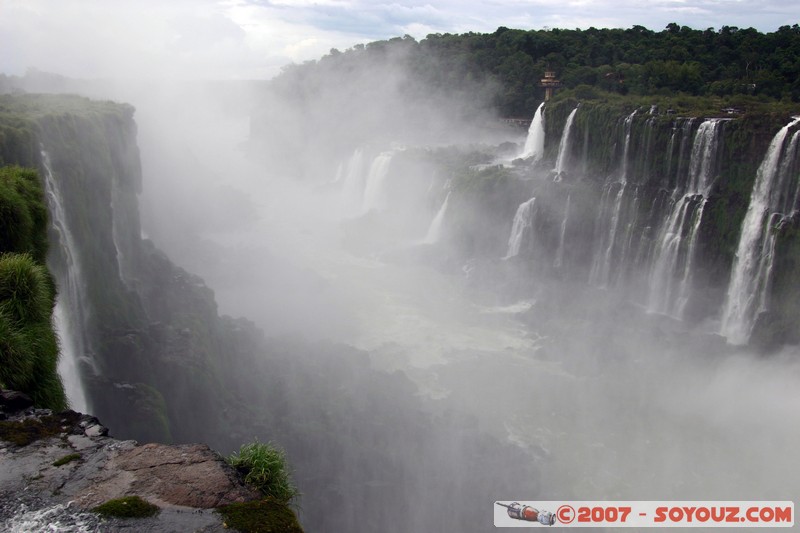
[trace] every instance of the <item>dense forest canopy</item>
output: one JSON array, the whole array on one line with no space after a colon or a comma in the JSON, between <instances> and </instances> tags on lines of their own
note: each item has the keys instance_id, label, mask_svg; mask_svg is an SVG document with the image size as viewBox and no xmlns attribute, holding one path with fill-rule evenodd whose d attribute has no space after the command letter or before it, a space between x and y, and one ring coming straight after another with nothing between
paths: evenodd
<instances>
[{"instance_id":1,"label":"dense forest canopy","mask_svg":"<svg viewBox=\"0 0 800 533\"><path fill-rule=\"evenodd\" d=\"M346 72L362 59L400 59L419 82L445 91L492 87L494 104L502 116L528 116L543 97L543 90L538 85L546 69L556 71L565 88L637 95L664 95L682 93L693 96L748 97L760 100L800 101L800 25L784 26L771 33L728 26L698 30L672 23L659 33L637 25L628 29L580 29L518 30L500 27L494 33L432 34L419 42L408 36L356 46L343 52L334 49L320 61L287 67L276 80L277 87L304 87L306 96L314 66L325 66ZM409 88L419 87L409 81Z\"/></svg>"}]
</instances>

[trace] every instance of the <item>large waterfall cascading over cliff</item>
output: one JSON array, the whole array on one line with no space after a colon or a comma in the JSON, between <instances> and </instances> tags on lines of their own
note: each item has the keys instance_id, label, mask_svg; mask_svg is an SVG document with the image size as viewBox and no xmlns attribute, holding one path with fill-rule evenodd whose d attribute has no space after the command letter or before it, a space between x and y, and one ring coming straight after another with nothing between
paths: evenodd
<instances>
[{"instance_id":1,"label":"large waterfall cascading over cliff","mask_svg":"<svg viewBox=\"0 0 800 533\"><path fill-rule=\"evenodd\" d=\"M623 203L623 199L626 191L628 174L628 160L633 120L638 110L634 110L623 122L624 147L622 157L620 174L618 178L606 184L602 195L600 209L596 227L596 247L589 279L591 284L606 288L609 284L614 260L613 253L617 240L617 234ZM625 258L619 257L615 262L620 262Z\"/></svg>"},{"instance_id":2,"label":"large waterfall cascading over cliff","mask_svg":"<svg viewBox=\"0 0 800 533\"><path fill-rule=\"evenodd\" d=\"M342 167L343 180L340 199L340 207L342 214L346 215L355 213L361 209L363 200L365 180L364 171L364 156L362 148L357 148Z\"/></svg>"},{"instance_id":3,"label":"large waterfall cascading over cliff","mask_svg":"<svg viewBox=\"0 0 800 533\"><path fill-rule=\"evenodd\" d=\"M627 182L629 161L629 153L633 120L639 109L633 111L630 115L625 118L623 130L624 132L624 148L621 162L622 166L620 181L624 184Z\"/></svg>"},{"instance_id":4,"label":"large waterfall cascading over cliff","mask_svg":"<svg viewBox=\"0 0 800 533\"><path fill-rule=\"evenodd\" d=\"M563 266L564 260L564 252L566 236L567 225L569 221L569 217L571 196L572 195L568 194L565 206L564 213L560 229L559 238L559 242L554 261L554 267L559 268Z\"/></svg>"},{"instance_id":5,"label":"large waterfall cascading over cliff","mask_svg":"<svg viewBox=\"0 0 800 533\"><path fill-rule=\"evenodd\" d=\"M380 153L372 159L371 163L367 164L363 148L357 148L345 163L340 163L334 183L341 182L340 203L340 208L342 216L352 216L365 214L371 211L383 211L387 209L389 204L388 189L388 177L392 159L396 150L391 150Z\"/></svg>"},{"instance_id":6,"label":"large waterfall cascading over cliff","mask_svg":"<svg viewBox=\"0 0 800 533\"><path fill-rule=\"evenodd\" d=\"M800 201L800 184L796 178L800 157L800 134L793 122L776 147L783 151L770 157L740 152L740 131L752 132L755 125L743 120L723 118L668 117L663 114L629 112L611 124L594 124L595 107L561 104L552 111L566 117L554 161L553 173L564 166L575 171L566 184L552 183L545 178L553 175L534 168L526 170L535 183L534 192L540 214L520 241L521 222L514 222L506 256L515 256L515 241L523 242L535 230L539 255L548 253L550 265L568 276L587 276L590 285L603 289L619 288L651 312L685 320L689 316L715 320L721 312L727 324L738 298L727 294L718 274L730 268L730 252L714 243L735 239L736 226L728 219L738 214L729 211L731 189L755 176L758 161L764 159L759 180L773 179L765 198L770 207L754 230L754 213L748 215L742 235L756 241L749 271L752 299L746 334L738 342L745 342L759 312L768 310L772 273L781 263L781 234L791 239L792 232L780 230L795 221L791 216ZM607 129L598 136L597 125ZM589 120L580 120L585 111ZM602 188L594 184L603 179ZM523 213L519 205L516 217Z\"/></svg>"},{"instance_id":7,"label":"large waterfall cascading over cliff","mask_svg":"<svg viewBox=\"0 0 800 533\"><path fill-rule=\"evenodd\" d=\"M61 354L59 362L59 370L71 409L87 413L89 408L80 373L80 362L85 361L91 363L87 353L86 330L86 306L82 298L86 289L83 277L83 272L77 253L78 249L68 224L64 208L63 197L54 175L49 155L41 146L41 159L44 170L44 184L51 224L59 238L59 252L63 268L50 266L57 279L58 293L54 314L55 325L60 341Z\"/></svg>"},{"instance_id":8,"label":"large waterfall cascading over cliff","mask_svg":"<svg viewBox=\"0 0 800 533\"><path fill-rule=\"evenodd\" d=\"M367 178L363 197L362 212L366 213L372 210L382 211L388 207L387 179L391 162L394 152L388 151L380 154L373 160Z\"/></svg>"},{"instance_id":9,"label":"large waterfall cascading over cliff","mask_svg":"<svg viewBox=\"0 0 800 533\"><path fill-rule=\"evenodd\" d=\"M568 116L560 141L558 153L554 170L555 174L554 180L560 181L565 168L566 161L569 151L569 142L574 120L578 107L576 107Z\"/></svg>"},{"instance_id":10,"label":"large waterfall cascading over cliff","mask_svg":"<svg viewBox=\"0 0 800 533\"><path fill-rule=\"evenodd\" d=\"M532 230L535 211L535 202L536 198L532 197L518 207L513 220L512 227L508 242L508 248L504 259L506 259L517 256L519 253L523 242L523 238Z\"/></svg>"},{"instance_id":11,"label":"large waterfall cascading over cliff","mask_svg":"<svg viewBox=\"0 0 800 533\"><path fill-rule=\"evenodd\" d=\"M448 192L443 203L430 224L425 237L422 242L425 244L435 244L441 239L442 235L445 216L448 208L451 192Z\"/></svg>"},{"instance_id":12,"label":"large waterfall cascading over cliff","mask_svg":"<svg viewBox=\"0 0 800 533\"><path fill-rule=\"evenodd\" d=\"M112 186L110 197L111 223L111 235L116 255L117 270L120 281L126 286L131 288L133 275L131 274L129 265L130 259L125 253L124 238L122 229L125 222L119 218L122 210L118 208L118 204L122 204L120 196L123 194L119 187Z\"/></svg>"},{"instance_id":13,"label":"large waterfall cascading over cliff","mask_svg":"<svg viewBox=\"0 0 800 533\"><path fill-rule=\"evenodd\" d=\"M790 129L800 122L800 117L795 117L790 123L781 128L772 140L765 156L758 169L749 204L742 227L722 315L721 334L734 344L743 344L748 342L759 313L766 310L769 284L771 278L776 234L775 229L776 219L783 215L779 210L787 208L785 198L782 203L781 185L789 176L781 176L783 170L789 168L789 159L797 155L795 135L786 150L785 141Z\"/></svg>"},{"instance_id":14,"label":"large waterfall cascading over cliff","mask_svg":"<svg viewBox=\"0 0 800 533\"><path fill-rule=\"evenodd\" d=\"M681 318L685 309L692 283L692 271L698 238L698 232L709 193L715 169L719 135L723 121L719 119L710 119L702 122L695 135L689 163L688 175L684 179L680 178L670 200L671 205L669 215L659 231L654 260L650 277L650 288L648 298L648 310Z\"/></svg>"},{"instance_id":15,"label":"large waterfall cascading over cliff","mask_svg":"<svg viewBox=\"0 0 800 533\"><path fill-rule=\"evenodd\" d=\"M537 109L531 123L523 150L519 157L524 158L533 158L534 162L540 160L544 153L545 132L544 127L543 109L545 104L542 102Z\"/></svg>"}]
</instances>

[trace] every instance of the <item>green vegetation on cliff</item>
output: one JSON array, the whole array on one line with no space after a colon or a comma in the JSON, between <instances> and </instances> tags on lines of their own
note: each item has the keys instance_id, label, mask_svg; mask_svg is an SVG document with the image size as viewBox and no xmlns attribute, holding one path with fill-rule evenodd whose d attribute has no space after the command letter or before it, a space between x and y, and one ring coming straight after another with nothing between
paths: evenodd
<instances>
[{"instance_id":1,"label":"green vegetation on cliff","mask_svg":"<svg viewBox=\"0 0 800 533\"><path fill-rule=\"evenodd\" d=\"M258 490L266 497L272 498L280 502L287 503L297 496L298 492L290 478L284 451L270 443L266 444L257 441L242 446L239 452L232 454L228 459L228 463L243 475L246 482Z\"/></svg>"},{"instance_id":2,"label":"green vegetation on cliff","mask_svg":"<svg viewBox=\"0 0 800 533\"><path fill-rule=\"evenodd\" d=\"M60 410L66 407L66 400L57 369L59 346L51 321L56 292L54 282L44 263L47 250L47 213L44 201L44 194L35 171L14 167L1 167L0 172L0 386L11 388L30 394L37 406Z\"/></svg>"},{"instance_id":3,"label":"green vegetation on cliff","mask_svg":"<svg viewBox=\"0 0 800 533\"><path fill-rule=\"evenodd\" d=\"M261 443L257 441L242 445L239 451L231 454L226 461L243 476L246 483L257 490L264 496L263 500L233 504L221 507L217 510L225 519L226 526L238 531L248 533L266 532L273 533L283 532L287 533L302 532L296 517L289 504L298 497L298 491L291 479L287 462L285 452L271 443Z\"/></svg>"}]
</instances>

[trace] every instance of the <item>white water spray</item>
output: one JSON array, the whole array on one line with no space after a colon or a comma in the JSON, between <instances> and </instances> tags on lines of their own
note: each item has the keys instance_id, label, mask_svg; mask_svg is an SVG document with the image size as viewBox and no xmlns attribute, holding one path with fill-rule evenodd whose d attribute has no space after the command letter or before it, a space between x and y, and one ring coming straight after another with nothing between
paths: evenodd
<instances>
[{"instance_id":1,"label":"white water spray","mask_svg":"<svg viewBox=\"0 0 800 533\"><path fill-rule=\"evenodd\" d=\"M628 162L628 157L633 120L638 110L634 110L630 115L625 118L623 126L624 138L624 146L619 181L606 184L602 198L598 221L598 245L596 249L590 274L590 283L605 289L609 284L613 251L615 247L619 222L622 211L622 206L627 184ZM612 190L615 185L619 187L615 196L613 204L609 205ZM608 217L609 223L605 222ZM610 217L606 214L610 212Z\"/></svg>"},{"instance_id":2,"label":"white water spray","mask_svg":"<svg viewBox=\"0 0 800 533\"><path fill-rule=\"evenodd\" d=\"M513 221L508 243L508 249L504 259L508 259L517 256L520 251L524 236L528 230L532 229L533 225L534 206L536 198L534 197L521 204L516 211Z\"/></svg>"},{"instance_id":3,"label":"white water spray","mask_svg":"<svg viewBox=\"0 0 800 533\"><path fill-rule=\"evenodd\" d=\"M343 180L340 201L340 208L342 216L350 216L356 214L361 209L363 201L365 175L364 170L363 152L361 148L357 148L344 165L340 164L341 172L340 180Z\"/></svg>"},{"instance_id":4,"label":"white water spray","mask_svg":"<svg viewBox=\"0 0 800 533\"><path fill-rule=\"evenodd\" d=\"M569 151L569 145L570 137L574 120L578 107L576 107L570 114L567 119L562 135L559 146L555 169L554 168L555 176L554 181L561 181L562 175L564 171L567 155Z\"/></svg>"},{"instance_id":5,"label":"white water spray","mask_svg":"<svg viewBox=\"0 0 800 533\"><path fill-rule=\"evenodd\" d=\"M568 195L564 212L564 217L561 224L559 240L559 244L554 262L554 267L559 268L563 266L566 231L569 216L571 195Z\"/></svg>"},{"instance_id":6,"label":"white water spray","mask_svg":"<svg viewBox=\"0 0 800 533\"><path fill-rule=\"evenodd\" d=\"M650 288L648 296L648 311L670 315L676 318L682 318L691 293L693 269L699 230L714 174L720 128L723 121L717 119L708 119L701 124L695 135L692 147L685 189L679 184L673 194L675 197L683 189L682 198L673 201L670 213L659 233L656 248L656 254L650 277ZM673 285L680 279L677 288Z\"/></svg>"},{"instance_id":7,"label":"white water spray","mask_svg":"<svg viewBox=\"0 0 800 533\"><path fill-rule=\"evenodd\" d=\"M13 515L4 522L0 522L0 526L9 533L29 533L34 531L45 532L72 533L89 533L97 530L97 517L91 513L82 511L71 502L66 504L58 504L38 510L29 510L25 504L14 510Z\"/></svg>"},{"instance_id":8,"label":"white water spray","mask_svg":"<svg viewBox=\"0 0 800 533\"><path fill-rule=\"evenodd\" d=\"M422 242L425 244L435 244L440 240L442 235L443 223L446 213L450 196L449 191L442 205L429 226L426 236Z\"/></svg>"},{"instance_id":9,"label":"white water spray","mask_svg":"<svg viewBox=\"0 0 800 533\"><path fill-rule=\"evenodd\" d=\"M541 159L544 153L544 147L545 137L543 111L544 101L537 109L531 123L523 150L519 157L524 159L533 158L533 162Z\"/></svg>"},{"instance_id":10,"label":"white water spray","mask_svg":"<svg viewBox=\"0 0 800 533\"><path fill-rule=\"evenodd\" d=\"M627 116L624 122L624 130L625 134L624 147L622 161L622 169L620 181L624 184L627 182L628 166L628 159L631 135L632 125L633 120L638 110L634 110L629 116Z\"/></svg>"},{"instance_id":11,"label":"white water spray","mask_svg":"<svg viewBox=\"0 0 800 533\"><path fill-rule=\"evenodd\" d=\"M387 180L389 169L394 152L389 151L379 154L374 160L370 168L365 187L363 200L362 211L364 213L371 211L384 211L388 206L388 199Z\"/></svg>"},{"instance_id":12,"label":"white water spray","mask_svg":"<svg viewBox=\"0 0 800 533\"><path fill-rule=\"evenodd\" d=\"M126 274L127 268L126 258L122 249L122 238L119 231L120 225L117 219L117 215L118 211L115 207L115 197L119 194L116 187L112 185L111 198L111 202L110 206L112 215L111 220L111 228L112 240L114 245L116 257L118 274L120 279L125 286L130 286L129 276Z\"/></svg>"},{"instance_id":13,"label":"white water spray","mask_svg":"<svg viewBox=\"0 0 800 533\"><path fill-rule=\"evenodd\" d=\"M774 182L779 171L786 137L790 128L800 123L800 117L795 117L791 122L779 130L771 142L764 159L758 168L748 209L744 219L722 315L721 332L731 344L744 344L748 342L756 319L759 313L766 310L766 301L771 273L775 234L771 223L776 206L772 203Z\"/></svg>"},{"instance_id":14,"label":"white water spray","mask_svg":"<svg viewBox=\"0 0 800 533\"><path fill-rule=\"evenodd\" d=\"M44 171L45 190L52 226L59 237L60 249L66 271L61 273L59 268L50 268L58 277L59 290L54 311L55 328L60 340L61 354L58 367L70 407L77 411L88 412L88 406L80 374L79 362L86 358L86 343L84 338L85 310L83 299L85 288L82 277L82 270L77 254L77 247L68 226L63 205L63 197L53 173L49 155L42 146L41 155Z\"/></svg>"}]
</instances>

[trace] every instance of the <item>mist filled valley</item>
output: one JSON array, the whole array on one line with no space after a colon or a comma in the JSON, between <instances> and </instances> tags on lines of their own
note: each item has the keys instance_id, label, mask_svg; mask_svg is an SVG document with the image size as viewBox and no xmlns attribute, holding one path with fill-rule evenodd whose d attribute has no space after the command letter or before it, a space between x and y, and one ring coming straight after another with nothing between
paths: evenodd
<instances>
[{"instance_id":1,"label":"mist filled valley","mask_svg":"<svg viewBox=\"0 0 800 533\"><path fill-rule=\"evenodd\" d=\"M629 87L605 87L607 75L587 84L564 59L565 88L545 102L539 82L540 56L525 87L476 71L439 36L418 44L409 37L329 53L319 61L290 66L269 82L92 82L39 73L0 79L0 162L39 169L51 218L49 264L58 288L54 319L61 343L59 370L71 408L98 416L115 437L150 442L204 442L226 455L255 439L284 448L300 492L297 514L306 531L488 531L497 500L789 500L800 491L800 426L799 278L800 274L800 123L795 84L762 96L686 91L637 88L640 72L625 71Z\"/></svg>"}]
</instances>

